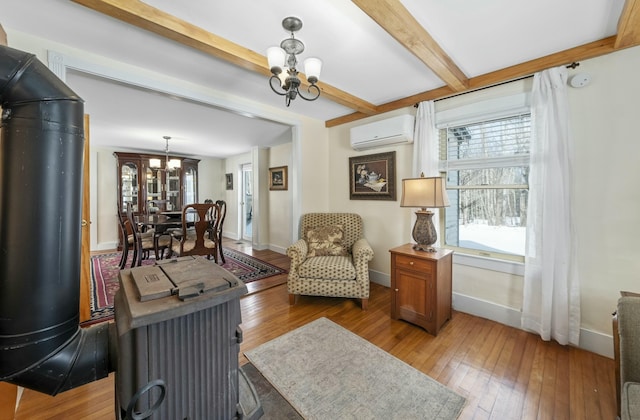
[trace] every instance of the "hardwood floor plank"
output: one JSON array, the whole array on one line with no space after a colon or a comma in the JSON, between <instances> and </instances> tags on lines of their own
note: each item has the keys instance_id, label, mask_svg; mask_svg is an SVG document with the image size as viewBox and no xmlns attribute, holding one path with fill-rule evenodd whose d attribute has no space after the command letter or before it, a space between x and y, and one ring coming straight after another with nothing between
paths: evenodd
<instances>
[{"instance_id":1,"label":"hardwood floor plank","mask_svg":"<svg viewBox=\"0 0 640 420\"><path fill-rule=\"evenodd\" d=\"M572 403L570 405L570 418L586 418L584 398L585 399L584 389L585 391L582 362L581 364L575 349L570 349L569 367L570 383L569 390L570 388L570 393L569 398Z\"/></svg>"},{"instance_id":2,"label":"hardwood floor plank","mask_svg":"<svg viewBox=\"0 0 640 420\"><path fill-rule=\"evenodd\" d=\"M523 332L518 336L524 343L520 364L517 369L517 374L515 382L510 394L509 399L502 410L499 409L495 411L495 419L506 418L510 415L512 416L521 414L523 410L524 401L527 390L530 372L532 367L537 343L537 339L534 335Z\"/></svg>"},{"instance_id":3,"label":"hardwood floor plank","mask_svg":"<svg viewBox=\"0 0 640 420\"><path fill-rule=\"evenodd\" d=\"M326 317L406 362L467 398L467 402L459 419L494 419L498 420L543 419L614 419L616 410L613 360L581 350L543 341L535 335L491 321L456 311L436 337L408 322L390 319L390 293L388 288L372 283L368 310L362 311L358 301L350 299L301 296L294 306L289 305L286 283L255 290L240 299L244 337L239 358L241 364L247 363L244 352L321 317ZM52 397L25 389L15 418L19 420L55 420L114 420L114 373L107 378L88 384ZM283 255L268 250L254 251L243 242L225 240L222 246L227 246L288 270L290 261ZM285 274L276 277L286 280Z\"/></svg>"},{"instance_id":4,"label":"hardwood floor plank","mask_svg":"<svg viewBox=\"0 0 640 420\"><path fill-rule=\"evenodd\" d=\"M544 348L544 365L542 379L541 394L539 408L539 418L551 419L553 418L554 402L556 389L557 363L557 352L548 351L550 350L548 343L545 343Z\"/></svg>"},{"instance_id":5,"label":"hardwood floor plank","mask_svg":"<svg viewBox=\"0 0 640 420\"><path fill-rule=\"evenodd\" d=\"M569 390L570 373L569 362L569 350L561 347L561 351L557 352L556 379L555 396L553 414L554 412L554 418L561 419L570 419L569 398L570 393Z\"/></svg>"}]
</instances>

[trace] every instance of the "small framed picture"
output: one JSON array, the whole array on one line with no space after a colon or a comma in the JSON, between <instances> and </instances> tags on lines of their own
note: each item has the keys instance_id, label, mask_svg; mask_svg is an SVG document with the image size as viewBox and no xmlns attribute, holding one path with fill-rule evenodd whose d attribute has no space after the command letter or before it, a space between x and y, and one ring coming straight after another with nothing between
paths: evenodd
<instances>
[{"instance_id":1,"label":"small framed picture","mask_svg":"<svg viewBox=\"0 0 640 420\"><path fill-rule=\"evenodd\" d=\"M287 166L282 166L278 167L269 168L269 190L288 190L288 181Z\"/></svg>"},{"instance_id":2,"label":"small framed picture","mask_svg":"<svg viewBox=\"0 0 640 420\"><path fill-rule=\"evenodd\" d=\"M225 173L226 181L226 190L233 190L233 174L231 173L227 173L226 175Z\"/></svg>"},{"instance_id":3,"label":"small framed picture","mask_svg":"<svg viewBox=\"0 0 640 420\"><path fill-rule=\"evenodd\" d=\"M370 155L351 157L349 159L349 186L351 200L396 200L395 177L395 151L391 152Z\"/></svg>"}]
</instances>

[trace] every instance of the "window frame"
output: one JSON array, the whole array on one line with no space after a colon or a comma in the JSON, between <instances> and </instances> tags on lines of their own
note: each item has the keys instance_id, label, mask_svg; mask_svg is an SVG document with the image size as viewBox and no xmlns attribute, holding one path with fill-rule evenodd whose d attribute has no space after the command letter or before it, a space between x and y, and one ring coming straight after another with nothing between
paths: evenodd
<instances>
[{"instance_id":1,"label":"window frame","mask_svg":"<svg viewBox=\"0 0 640 420\"><path fill-rule=\"evenodd\" d=\"M448 134L449 129L505 119L526 116L531 117L530 108L521 106L513 107L507 106L497 111L491 107L484 113L477 112L477 104L461 108L475 109L476 112L470 112L471 117L465 119L465 113L457 109L447 111L450 116L455 114L456 118L450 118L444 123L437 124L439 139L439 169L441 176L448 180L449 171L488 169L492 168L519 167L530 166L530 153L524 154L483 158L473 158L461 160L447 160ZM439 217L440 230L443 234L442 246L453 250L461 256L459 259L461 264L478 266L508 273L517 274L523 271L525 256L492 251L488 251L446 244L447 230L447 208L442 208ZM489 189L493 190L506 189L520 189L529 190L529 184L493 184L491 185L480 185L465 187L451 187L447 184L447 190L455 189L459 191L477 189ZM526 96L521 96L517 101L512 96L505 104L521 103L522 99L526 103ZM486 261L496 261L495 265ZM501 104L494 100L493 104Z\"/></svg>"}]
</instances>

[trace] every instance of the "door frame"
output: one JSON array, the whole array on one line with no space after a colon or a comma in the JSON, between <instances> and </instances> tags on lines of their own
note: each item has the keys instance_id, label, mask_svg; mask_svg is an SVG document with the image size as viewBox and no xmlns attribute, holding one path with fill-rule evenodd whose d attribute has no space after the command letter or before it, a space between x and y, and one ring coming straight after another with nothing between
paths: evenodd
<instances>
[{"instance_id":1,"label":"door frame","mask_svg":"<svg viewBox=\"0 0 640 420\"><path fill-rule=\"evenodd\" d=\"M84 130L83 173L83 181L81 233L80 284L79 318L81 322L88 321L91 317L90 298L91 282L91 258L90 251L91 247L90 234L91 219L90 216L90 142L89 131L90 120L89 115L84 114Z\"/></svg>"},{"instance_id":2,"label":"door frame","mask_svg":"<svg viewBox=\"0 0 640 420\"><path fill-rule=\"evenodd\" d=\"M252 163L244 163L240 165L240 203L241 203L239 216L240 228L240 239L253 242L253 222L251 231L248 235L246 228L248 221L255 219L255 215L253 213L253 203L252 201L248 204L252 207L251 214L251 218L247 217L247 209L246 211L247 202L246 198L247 194L247 179L249 180L249 184L252 191L250 192L251 200L253 200L253 168Z\"/></svg>"}]
</instances>

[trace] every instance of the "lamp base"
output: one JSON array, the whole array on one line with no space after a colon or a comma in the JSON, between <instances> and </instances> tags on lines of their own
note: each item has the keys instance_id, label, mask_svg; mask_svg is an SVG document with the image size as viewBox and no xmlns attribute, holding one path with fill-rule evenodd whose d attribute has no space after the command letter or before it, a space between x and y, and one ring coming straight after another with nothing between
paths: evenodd
<instances>
[{"instance_id":1,"label":"lamp base","mask_svg":"<svg viewBox=\"0 0 640 420\"><path fill-rule=\"evenodd\" d=\"M436 248L430 245L426 245L414 244L412 248L417 251L431 252L432 253L437 252Z\"/></svg>"},{"instance_id":2,"label":"lamp base","mask_svg":"<svg viewBox=\"0 0 640 420\"><path fill-rule=\"evenodd\" d=\"M415 212L417 218L412 232L412 236L416 243L413 247L414 250L417 250L429 252L436 252L435 248L432 246L437 240L437 235L435 227L432 220L433 212L423 209Z\"/></svg>"}]
</instances>

